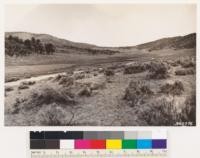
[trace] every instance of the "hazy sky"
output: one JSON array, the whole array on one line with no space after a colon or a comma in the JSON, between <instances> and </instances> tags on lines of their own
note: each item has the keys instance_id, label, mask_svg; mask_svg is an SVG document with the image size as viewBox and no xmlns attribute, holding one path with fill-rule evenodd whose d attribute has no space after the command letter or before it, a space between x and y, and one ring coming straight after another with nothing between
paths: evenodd
<instances>
[{"instance_id":1,"label":"hazy sky","mask_svg":"<svg viewBox=\"0 0 200 158\"><path fill-rule=\"evenodd\" d=\"M165 37L183 35L194 32L196 32L196 6L193 4L120 4L82 4L76 5L69 4L61 5L57 4L45 5L15 5L6 5L5 30L8 31L23 31L37 33L45 33L77 42L83 42L95 44L102 46L121 46L134 45Z\"/></svg>"}]
</instances>

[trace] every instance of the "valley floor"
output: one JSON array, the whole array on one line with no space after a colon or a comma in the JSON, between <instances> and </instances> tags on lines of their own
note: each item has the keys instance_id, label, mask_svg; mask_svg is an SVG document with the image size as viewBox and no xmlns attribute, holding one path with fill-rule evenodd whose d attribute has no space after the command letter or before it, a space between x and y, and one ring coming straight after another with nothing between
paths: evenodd
<instances>
[{"instance_id":1,"label":"valley floor","mask_svg":"<svg viewBox=\"0 0 200 158\"><path fill-rule=\"evenodd\" d=\"M153 125L157 126L164 125L195 125L195 98L196 84L195 65L190 63L192 59L195 59L195 50L163 50L163 52L157 52L138 54L137 53L112 56L108 57L103 56L84 59L66 58L62 62L52 61L44 59L44 65L37 65L40 61L33 60L31 64L26 66L27 59L19 64L10 58L6 65L6 80L11 82L5 83L5 126L38 126L47 125L58 126L62 125L105 126L146 126ZM155 65L156 68L161 67L168 69L165 77L152 79L148 77L155 68L151 65ZM55 73L63 73L47 77L40 80L32 79L26 80L12 81L13 76L14 77L25 78ZM127 66L131 71L125 73ZM8 85L13 82L18 82L18 84ZM132 71L136 67L136 72ZM181 74L176 72L181 70ZM165 87L164 91L161 87ZM162 74L164 72L158 71Z\"/></svg>"}]
</instances>

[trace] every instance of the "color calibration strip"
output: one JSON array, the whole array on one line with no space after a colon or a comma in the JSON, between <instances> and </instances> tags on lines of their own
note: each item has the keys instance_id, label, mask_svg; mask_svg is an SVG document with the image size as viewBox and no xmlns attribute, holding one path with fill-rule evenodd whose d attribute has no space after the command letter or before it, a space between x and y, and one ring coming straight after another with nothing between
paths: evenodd
<instances>
[{"instance_id":1,"label":"color calibration strip","mask_svg":"<svg viewBox=\"0 0 200 158\"><path fill-rule=\"evenodd\" d=\"M108 132L102 131L104 132L98 131L86 131L88 132L75 131L71 132L71 131L67 132L55 131L49 131L43 132L45 131L41 132L30 132L30 149L166 149L167 147L167 137L166 132L161 131L155 132L148 131L124 132L106 131Z\"/></svg>"},{"instance_id":2,"label":"color calibration strip","mask_svg":"<svg viewBox=\"0 0 200 158\"><path fill-rule=\"evenodd\" d=\"M37 155L42 150L46 152L56 150L60 152L70 151L61 155L67 155L71 154L80 153L78 155L83 157L81 153L85 155L89 153L94 155L96 154L104 154L105 157L113 153L123 156L122 154L128 154L133 153L138 156L141 151L143 156L148 150L148 155L151 155L159 150L166 154L167 148L167 132L164 130L159 130L157 131L118 131L70 131L66 132L60 131L50 131L34 132L30 132L30 147L32 154ZM98 156L104 156L100 155Z\"/></svg>"}]
</instances>

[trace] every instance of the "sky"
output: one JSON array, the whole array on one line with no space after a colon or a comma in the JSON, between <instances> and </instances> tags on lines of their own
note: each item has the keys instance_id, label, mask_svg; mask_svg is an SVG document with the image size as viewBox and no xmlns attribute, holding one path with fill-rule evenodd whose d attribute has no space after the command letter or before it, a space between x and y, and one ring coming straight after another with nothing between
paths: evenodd
<instances>
[{"instance_id":1,"label":"sky","mask_svg":"<svg viewBox=\"0 0 200 158\"><path fill-rule=\"evenodd\" d=\"M196 32L196 4L39 4L41 5L33 4L10 4L5 6L5 31L11 32L12 31L22 31L36 33L45 33L51 35L73 41L94 44L101 46L132 46L165 37L170 37L189 34L190 33Z\"/></svg>"}]
</instances>

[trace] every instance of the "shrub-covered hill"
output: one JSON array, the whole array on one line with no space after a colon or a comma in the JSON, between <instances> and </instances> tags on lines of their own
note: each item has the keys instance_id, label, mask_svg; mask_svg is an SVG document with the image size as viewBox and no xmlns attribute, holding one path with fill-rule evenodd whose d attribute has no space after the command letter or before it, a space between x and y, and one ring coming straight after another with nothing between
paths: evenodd
<instances>
[{"instance_id":1,"label":"shrub-covered hill","mask_svg":"<svg viewBox=\"0 0 200 158\"><path fill-rule=\"evenodd\" d=\"M148 49L150 51L164 49L182 49L195 48L196 46L196 33L191 33L193 34L190 34L183 36L172 37L168 38L164 38L154 41L146 43L136 46L138 49Z\"/></svg>"}]
</instances>

